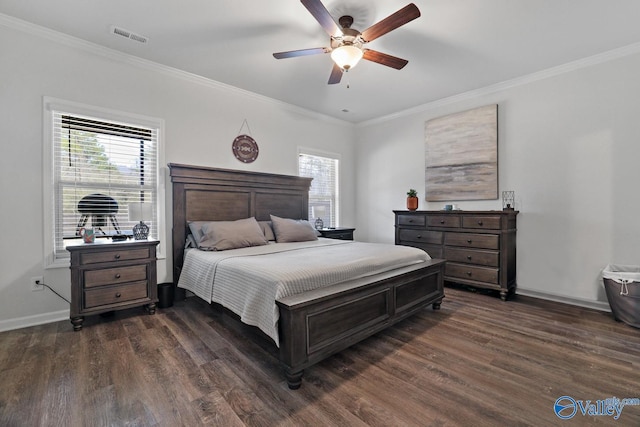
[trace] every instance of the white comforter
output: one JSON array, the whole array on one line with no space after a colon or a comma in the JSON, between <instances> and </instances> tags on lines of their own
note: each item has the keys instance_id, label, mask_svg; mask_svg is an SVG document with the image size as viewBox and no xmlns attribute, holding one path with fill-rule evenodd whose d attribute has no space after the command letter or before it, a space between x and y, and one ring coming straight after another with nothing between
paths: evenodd
<instances>
[{"instance_id":1,"label":"white comforter","mask_svg":"<svg viewBox=\"0 0 640 427\"><path fill-rule=\"evenodd\" d=\"M410 247L319 238L318 241L291 243L272 243L268 245L217 252L212 252L190 249L186 251L184 263L178 286L188 290L206 301L219 303L239 315L244 323L258 327L279 345L278 326L279 312L275 301L280 298L358 278L364 277L427 261L430 257L424 251Z\"/></svg>"}]
</instances>

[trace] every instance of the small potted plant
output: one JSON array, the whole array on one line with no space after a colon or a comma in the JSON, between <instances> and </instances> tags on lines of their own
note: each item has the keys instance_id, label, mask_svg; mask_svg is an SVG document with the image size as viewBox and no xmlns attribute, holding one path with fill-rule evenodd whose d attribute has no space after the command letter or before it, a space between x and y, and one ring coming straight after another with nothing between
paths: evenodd
<instances>
[{"instance_id":1,"label":"small potted plant","mask_svg":"<svg viewBox=\"0 0 640 427\"><path fill-rule=\"evenodd\" d=\"M414 189L410 189L407 193L407 209L412 211L417 209L418 207L418 202L417 191Z\"/></svg>"}]
</instances>

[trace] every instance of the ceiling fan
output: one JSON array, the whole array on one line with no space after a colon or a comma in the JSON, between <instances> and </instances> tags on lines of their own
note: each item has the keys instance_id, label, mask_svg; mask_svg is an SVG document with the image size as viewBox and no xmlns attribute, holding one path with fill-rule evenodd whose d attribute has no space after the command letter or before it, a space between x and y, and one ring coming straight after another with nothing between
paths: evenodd
<instances>
[{"instance_id":1,"label":"ceiling fan","mask_svg":"<svg viewBox=\"0 0 640 427\"><path fill-rule=\"evenodd\" d=\"M324 53L330 53L334 63L329 79L328 84L336 84L340 82L343 73L354 67L362 59L373 61L397 69L402 69L409 61L370 49L364 47L367 43L419 17L420 13L419 9L412 3L399 10L361 32L351 28L353 17L348 15L340 17L337 24L320 0L301 0L301 2L320 24L330 37L330 47L323 47L273 53L275 59L280 59Z\"/></svg>"}]
</instances>

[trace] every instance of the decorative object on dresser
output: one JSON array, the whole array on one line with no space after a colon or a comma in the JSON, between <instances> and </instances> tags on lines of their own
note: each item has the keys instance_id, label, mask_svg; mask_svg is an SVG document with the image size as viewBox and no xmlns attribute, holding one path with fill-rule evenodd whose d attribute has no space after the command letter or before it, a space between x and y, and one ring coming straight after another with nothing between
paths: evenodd
<instances>
[{"instance_id":1,"label":"decorative object on dresser","mask_svg":"<svg viewBox=\"0 0 640 427\"><path fill-rule=\"evenodd\" d=\"M414 189L410 189L407 193L407 209L412 211L417 210L418 206L418 202L417 191Z\"/></svg>"},{"instance_id":2,"label":"decorative object on dresser","mask_svg":"<svg viewBox=\"0 0 640 427\"><path fill-rule=\"evenodd\" d=\"M513 191L503 191L502 194L503 210L514 210L515 208L515 192Z\"/></svg>"},{"instance_id":3,"label":"decorative object on dresser","mask_svg":"<svg viewBox=\"0 0 640 427\"><path fill-rule=\"evenodd\" d=\"M498 159L497 104L482 107L429 120L425 125L425 180L427 201L438 201L485 200L498 199Z\"/></svg>"},{"instance_id":4,"label":"decorative object on dresser","mask_svg":"<svg viewBox=\"0 0 640 427\"><path fill-rule=\"evenodd\" d=\"M334 239L345 240L353 240L353 233L356 228L347 228L338 227L334 228L324 228L318 230L322 237Z\"/></svg>"},{"instance_id":5,"label":"decorative object on dresser","mask_svg":"<svg viewBox=\"0 0 640 427\"><path fill-rule=\"evenodd\" d=\"M506 300L508 295L516 292L516 217L519 212L514 210L494 211L399 211L395 212L395 244L400 245L413 246L423 249L433 258L443 258L447 260L444 280L476 287L499 290L501 299Z\"/></svg>"},{"instance_id":6,"label":"decorative object on dresser","mask_svg":"<svg viewBox=\"0 0 640 427\"><path fill-rule=\"evenodd\" d=\"M71 297L70 318L75 331L82 329L85 315L97 314L144 305L149 314L154 314L157 300L156 269L156 247L159 241L137 241L113 243L106 241L102 243L70 245L66 249L71 253Z\"/></svg>"}]
</instances>

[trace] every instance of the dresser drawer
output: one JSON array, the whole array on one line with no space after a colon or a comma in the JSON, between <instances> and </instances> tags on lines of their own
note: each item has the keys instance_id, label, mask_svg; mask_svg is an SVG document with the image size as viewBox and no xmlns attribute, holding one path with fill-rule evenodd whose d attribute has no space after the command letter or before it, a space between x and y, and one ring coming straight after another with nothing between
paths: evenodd
<instances>
[{"instance_id":1,"label":"dresser drawer","mask_svg":"<svg viewBox=\"0 0 640 427\"><path fill-rule=\"evenodd\" d=\"M442 244L443 240L443 233L438 231L430 231L415 229L399 229L399 237L401 241L405 241L418 242L430 244Z\"/></svg>"},{"instance_id":2,"label":"dresser drawer","mask_svg":"<svg viewBox=\"0 0 640 427\"><path fill-rule=\"evenodd\" d=\"M492 267L499 267L499 252L495 251L481 250L468 249L453 247L445 247L444 254L444 258L450 261Z\"/></svg>"},{"instance_id":3,"label":"dresser drawer","mask_svg":"<svg viewBox=\"0 0 640 427\"><path fill-rule=\"evenodd\" d=\"M114 286L107 286L99 288L85 290L85 308L91 308L141 299L147 298L148 285L147 281L142 281L138 282L130 283Z\"/></svg>"},{"instance_id":4,"label":"dresser drawer","mask_svg":"<svg viewBox=\"0 0 640 427\"><path fill-rule=\"evenodd\" d=\"M405 246L415 247L424 250L432 258L443 258L443 245L426 244L418 242L402 241L398 244Z\"/></svg>"},{"instance_id":5,"label":"dresser drawer","mask_svg":"<svg viewBox=\"0 0 640 427\"><path fill-rule=\"evenodd\" d=\"M147 280L147 266L143 263L142 265L138 265L123 267L110 268L98 270L90 270L84 272L84 283L86 288L136 281Z\"/></svg>"},{"instance_id":6,"label":"dresser drawer","mask_svg":"<svg viewBox=\"0 0 640 427\"><path fill-rule=\"evenodd\" d=\"M406 215L398 214L397 217L397 224L400 225L410 226L423 227L426 225L426 220L424 215Z\"/></svg>"},{"instance_id":7,"label":"dresser drawer","mask_svg":"<svg viewBox=\"0 0 640 427\"><path fill-rule=\"evenodd\" d=\"M452 246L457 246L475 248L494 249L499 250L499 235L487 234L461 233L445 233L444 239L445 245Z\"/></svg>"},{"instance_id":8,"label":"dresser drawer","mask_svg":"<svg viewBox=\"0 0 640 427\"><path fill-rule=\"evenodd\" d=\"M499 270L495 268L480 267L447 262L445 268L445 278L470 280L492 284L499 284Z\"/></svg>"},{"instance_id":9,"label":"dresser drawer","mask_svg":"<svg viewBox=\"0 0 640 427\"><path fill-rule=\"evenodd\" d=\"M430 215L427 219L427 225L431 227L440 227L455 228L459 228L461 224L460 221L460 217L457 215Z\"/></svg>"},{"instance_id":10,"label":"dresser drawer","mask_svg":"<svg viewBox=\"0 0 640 427\"><path fill-rule=\"evenodd\" d=\"M495 229L499 230L501 227L501 216L484 216L462 215L462 224L463 228L486 229Z\"/></svg>"},{"instance_id":11,"label":"dresser drawer","mask_svg":"<svg viewBox=\"0 0 640 427\"><path fill-rule=\"evenodd\" d=\"M117 250L89 253L81 253L80 260L81 264L89 264L107 262L142 259L149 258L150 255L149 248L141 248L137 249Z\"/></svg>"}]
</instances>

